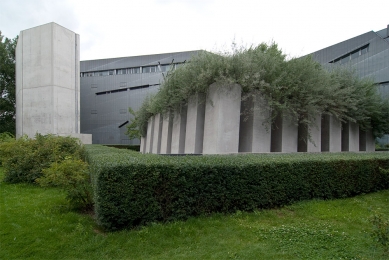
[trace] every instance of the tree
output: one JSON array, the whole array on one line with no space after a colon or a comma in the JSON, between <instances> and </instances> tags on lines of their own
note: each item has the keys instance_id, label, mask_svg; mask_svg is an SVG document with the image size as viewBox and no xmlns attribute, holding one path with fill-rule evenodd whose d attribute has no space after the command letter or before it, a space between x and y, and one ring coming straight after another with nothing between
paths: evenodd
<instances>
[{"instance_id":1,"label":"tree","mask_svg":"<svg viewBox=\"0 0 389 260\"><path fill-rule=\"evenodd\" d=\"M9 39L3 36L0 30L0 133L7 132L14 134L16 129L15 122L15 115L16 117L15 108L16 99L15 92L15 50L17 42L18 36L13 39Z\"/></svg>"},{"instance_id":2,"label":"tree","mask_svg":"<svg viewBox=\"0 0 389 260\"><path fill-rule=\"evenodd\" d=\"M139 138L141 137L138 124L138 116L134 110L130 107L129 108L129 113L134 117L131 121L131 122L127 127L127 132L125 133L131 140L134 139Z\"/></svg>"}]
</instances>

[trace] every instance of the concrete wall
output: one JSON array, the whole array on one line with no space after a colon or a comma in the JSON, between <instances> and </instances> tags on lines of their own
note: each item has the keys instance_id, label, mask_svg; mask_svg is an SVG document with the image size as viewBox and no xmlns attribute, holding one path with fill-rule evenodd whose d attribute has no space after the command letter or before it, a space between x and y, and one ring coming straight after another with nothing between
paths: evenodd
<instances>
[{"instance_id":1,"label":"concrete wall","mask_svg":"<svg viewBox=\"0 0 389 260\"><path fill-rule=\"evenodd\" d=\"M152 153L153 142L154 132L154 117L150 117L152 118L149 118L147 128L147 133L146 144L145 153Z\"/></svg>"},{"instance_id":2,"label":"concrete wall","mask_svg":"<svg viewBox=\"0 0 389 260\"><path fill-rule=\"evenodd\" d=\"M281 152L285 153L300 152L315 152L366 151L374 151L374 139L371 131L366 132L360 131L358 125L354 123L347 123L343 124L335 117L327 115L316 115L315 120L315 125L310 127L303 124L298 125L286 114L277 116L272 124L271 129L267 129L266 124L270 114L266 101L259 95L253 95L241 101L241 87L237 85L220 85L214 84L209 87L207 98L195 95L189 99L187 105L182 105L180 109L162 116L158 114L150 118L148 124L147 137L141 139L141 151L146 153L169 154L219 154L245 152L254 153ZM205 99L205 104L201 102Z\"/></svg>"},{"instance_id":3,"label":"concrete wall","mask_svg":"<svg viewBox=\"0 0 389 260\"><path fill-rule=\"evenodd\" d=\"M206 102L205 113L203 150L203 154L237 153L239 146L239 130L240 118L241 96L241 88L238 84L221 86L217 84L212 84L209 89Z\"/></svg>"},{"instance_id":4,"label":"concrete wall","mask_svg":"<svg viewBox=\"0 0 389 260\"><path fill-rule=\"evenodd\" d=\"M160 153L163 154L170 154L171 152L172 134L173 118L173 114L170 112L163 115L161 139L161 146Z\"/></svg>"},{"instance_id":5,"label":"concrete wall","mask_svg":"<svg viewBox=\"0 0 389 260\"><path fill-rule=\"evenodd\" d=\"M265 100L258 94L247 98L241 102L240 130L239 133L239 152L263 153L270 152L271 144L271 127L266 125L266 120L270 117L270 113L268 109L266 109L267 104Z\"/></svg>"},{"instance_id":6,"label":"concrete wall","mask_svg":"<svg viewBox=\"0 0 389 260\"><path fill-rule=\"evenodd\" d=\"M190 98L189 97L187 112L186 130L185 147L185 154L201 154L203 150L204 123L205 117L205 95L196 94Z\"/></svg>"},{"instance_id":7,"label":"concrete wall","mask_svg":"<svg viewBox=\"0 0 389 260\"><path fill-rule=\"evenodd\" d=\"M173 154L183 154L185 151L186 126L187 112L187 106L183 105L182 104L179 111L175 111L173 117L172 131L171 152Z\"/></svg>"},{"instance_id":8,"label":"concrete wall","mask_svg":"<svg viewBox=\"0 0 389 260\"><path fill-rule=\"evenodd\" d=\"M345 122L347 123L342 123L342 134L341 145L342 151L359 151L359 128L358 124L351 122Z\"/></svg>"},{"instance_id":9,"label":"concrete wall","mask_svg":"<svg viewBox=\"0 0 389 260\"><path fill-rule=\"evenodd\" d=\"M162 125L162 116L159 114L158 114L154 116L154 125L153 140L153 144L152 153L154 153L159 154L161 149L161 143Z\"/></svg>"},{"instance_id":10,"label":"concrete wall","mask_svg":"<svg viewBox=\"0 0 389 260\"><path fill-rule=\"evenodd\" d=\"M50 23L44 25L21 31L16 49L16 94L17 98L16 111L17 123L16 128L17 138L24 134L33 137L36 133L45 134L52 134L65 135L80 134L80 105L79 98L80 94L79 81L80 70L79 67L79 35L61 26L54 23ZM90 140L83 137L84 141Z\"/></svg>"},{"instance_id":11,"label":"concrete wall","mask_svg":"<svg viewBox=\"0 0 389 260\"><path fill-rule=\"evenodd\" d=\"M317 115L315 118L315 126L309 127L305 124L300 124L298 128L298 151L301 152L321 152L321 115ZM310 135L310 140L308 134L308 132Z\"/></svg>"},{"instance_id":12,"label":"concrete wall","mask_svg":"<svg viewBox=\"0 0 389 260\"><path fill-rule=\"evenodd\" d=\"M298 151L298 126L293 123L287 116L278 115L275 121L272 125L271 136L271 152L278 152L289 153Z\"/></svg>"},{"instance_id":13,"label":"concrete wall","mask_svg":"<svg viewBox=\"0 0 389 260\"><path fill-rule=\"evenodd\" d=\"M371 130L363 131L365 130L359 129L359 151L366 151L370 152L375 151L375 140Z\"/></svg>"},{"instance_id":14,"label":"concrete wall","mask_svg":"<svg viewBox=\"0 0 389 260\"><path fill-rule=\"evenodd\" d=\"M144 154L146 153L146 148L145 150L146 146L146 138L148 137L141 137L140 142L141 142L140 145L140 152Z\"/></svg>"},{"instance_id":15,"label":"concrete wall","mask_svg":"<svg viewBox=\"0 0 389 260\"><path fill-rule=\"evenodd\" d=\"M329 115L323 115L321 121L321 151L324 152L339 152L342 150L341 147L342 134L340 133L342 132L341 123L338 119L333 116Z\"/></svg>"}]
</instances>

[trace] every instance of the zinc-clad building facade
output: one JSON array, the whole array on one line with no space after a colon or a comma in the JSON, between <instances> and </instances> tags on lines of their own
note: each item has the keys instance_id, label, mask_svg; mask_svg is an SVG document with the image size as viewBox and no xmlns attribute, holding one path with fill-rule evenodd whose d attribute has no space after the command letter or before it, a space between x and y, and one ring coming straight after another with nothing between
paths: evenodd
<instances>
[{"instance_id":1,"label":"zinc-clad building facade","mask_svg":"<svg viewBox=\"0 0 389 260\"><path fill-rule=\"evenodd\" d=\"M93 144L140 144L139 140L130 140L126 134L127 129L127 124L131 122L132 116L127 109L131 107L134 111L138 110L147 96L157 92L167 73L172 70L190 60L190 58L199 51L182 52L150 55L82 61L80 63L80 111L81 132L84 133L92 134Z\"/></svg>"},{"instance_id":2,"label":"zinc-clad building facade","mask_svg":"<svg viewBox=\"0 0 389 260\"><path fill-rule=\"evenodd\" d=\"M350 67L355 70L358 75L362 78L371 78L377 85L378 92L383 96L389 98L389 24L386 28L375 32L371 31L328 47L313 53L312 56L319 62L326 67L329 68L336 66L343 66ZM389 135L382 137L379 141L384 144L389 144Z\"/></svg>"}]
</instances>

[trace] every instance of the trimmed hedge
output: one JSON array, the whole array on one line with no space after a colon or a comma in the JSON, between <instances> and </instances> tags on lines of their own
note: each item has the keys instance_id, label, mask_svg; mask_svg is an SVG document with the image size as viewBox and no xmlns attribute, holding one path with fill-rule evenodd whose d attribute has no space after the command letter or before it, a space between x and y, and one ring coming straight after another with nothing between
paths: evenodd
<instances>
[{"instance_id":1,"label":"trimmed hedge","mask_svg":"<svg viewBox=\"0 0 389 260\"><path fill-rule=\"evenodd\" d=\"M92 171L92 181L95 199L95 210L98 223L109 231L132 227L158 221L167 221L183 219L193 216L215 212L234 212L238 210L249 211L262 208L272 208L311 198L326 199L342 198L389 188L389 175L379 168L389 169L389 153L331 153L309 154L256 154L234 155L190 156L171 157L173 156L145 155L130 151L94 145L86 146L88 162Z\"/></svg>"}]
</instances>

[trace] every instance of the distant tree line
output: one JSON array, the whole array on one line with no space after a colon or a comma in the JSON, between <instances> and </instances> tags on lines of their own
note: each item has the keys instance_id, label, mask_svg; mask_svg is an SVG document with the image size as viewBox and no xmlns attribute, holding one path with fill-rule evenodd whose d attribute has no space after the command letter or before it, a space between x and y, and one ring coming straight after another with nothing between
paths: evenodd
<instances>
[{"instance_id":1,"label":"distant tree line","mask_svg":"<svg viewBox=\"0 0 389 260\"><path fill-rule=\"evenodd\" d=\"M18 37L11 39L3 36L0 30L0 133L8 132L14 135L16 130L15 119L16 114L15 113L16 96L15 95L15 50L17 42Z\"/></svg>"}]
</instances>

